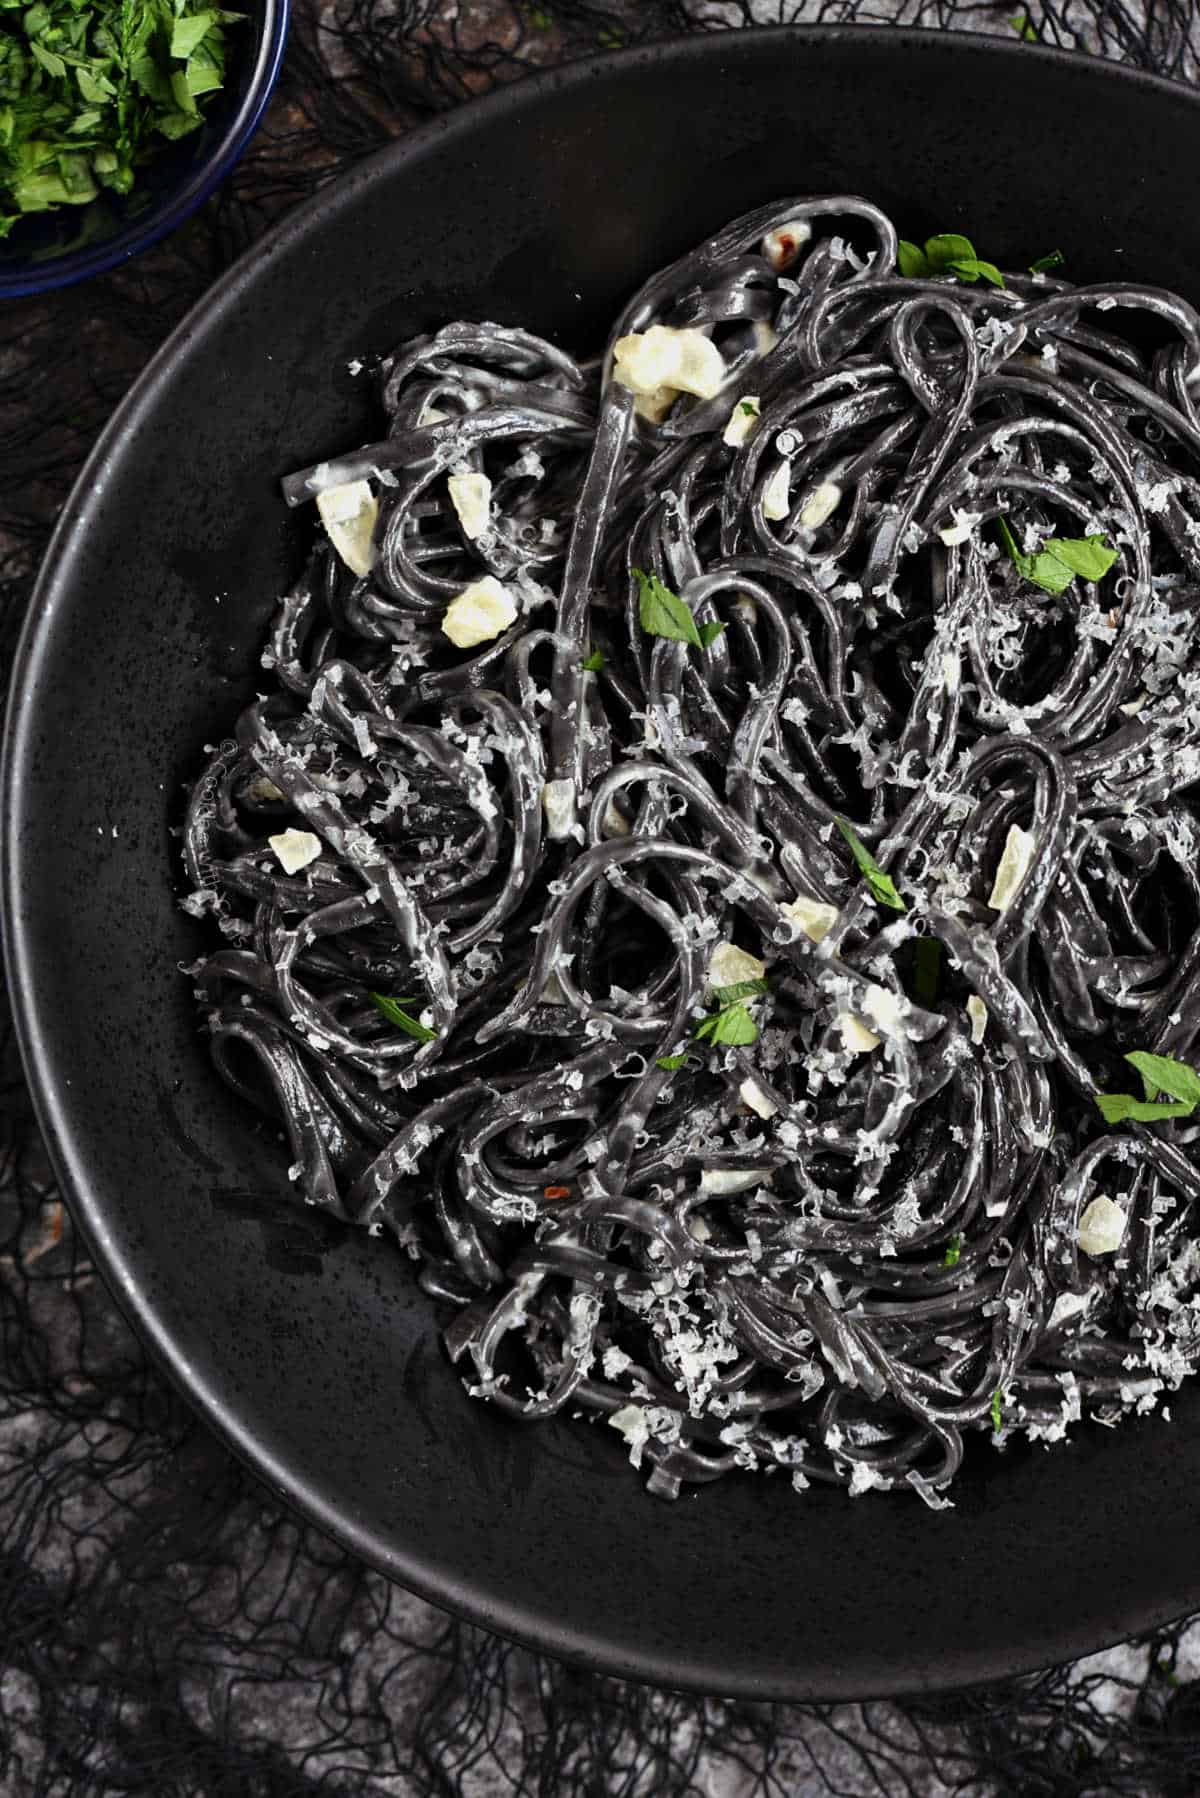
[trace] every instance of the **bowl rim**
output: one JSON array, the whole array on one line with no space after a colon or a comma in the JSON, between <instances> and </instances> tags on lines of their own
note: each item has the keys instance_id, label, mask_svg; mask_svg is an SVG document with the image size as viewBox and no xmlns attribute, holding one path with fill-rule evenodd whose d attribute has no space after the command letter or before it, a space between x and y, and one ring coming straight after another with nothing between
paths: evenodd
<instances>
[{"instance_id":1,"label":"bowl rim","mask_svg":"<svg viewBox=\"0 0 1200 1798\"><path fill-rule=\"evenodd\" d=\"M150 213L128 224L110 238L77 252L67 251L40 264L16 264L9 274L0 263L0 299L25 297L61 289L115 267L155 245L190 217L213 193L242 156L261 121L280 75L291 20L292 0L261 0L263 25L250 80L236 110L210 154L190 168L186 179Z\"/></svg>"},{"instance_id":2,"label":"bowl rim","mask_svg":"<svg viewBox=\"0 0 1200 1798\"><path fill-rule=\"evenodd\" d=\"M376 1570L434 1605L534 1650L608 1675L665 1688L751 1701L836 1702L951 1691L976 1683L1035 1672L1047 1665L1047 1654L1031 1641L1023 1653L989 1650L986 1641L952 1669L864 1682L850 1667L799 1668L789 1682L765 1684L703 1649L685 1664L660 1650L566 1626L553 1610L518 1595L482 1592L474 1583L423 1561L418 1543L395 1546L376 1525L332 1506L317 1476L273 1453L252 1435L227 1393L214 1389L188 1360L156 1307L134 1257L124 1254L114 1237L70 1124L74 1101L45 1051L38 1029L35 954L18 902L22 887L17 798L25 765L32 759L36 709L30 702L76 536L85 532L109 459L199 329L209 330L236 309L261 264L307 232L319 213L342 206L383 170L421 161L439 142L473 132L482 116L518 112L541 91L584 88L606 70L650 64L665 58L720 59L725 32L664 39L542 70L441 115L366 156L276 222L224 272L162 343L113 413L81 469L45 552L14 656L0 752L0 924L16 1034L28 1087L53 1171L107 1288L157 1365L221 1442L282 1501ZM1152 1598L1135 1614L1126 1613L1103 1637L1061 1618L1053 1646L1055 1663L1091 1654L1184 1614L1200 1599L1200 1579ZM1031 50L1017 39L920 27L878 26L870 34L902 54L951 45L1005 59L1017 70ZM1194 107L1200 129L1200 92L1172 80L1078 52L1046 48L1039 56L1076 71L1089 66L1098 81L1121 82ZM752 28L754 37L805 46L845 42L863 34L860 25L796 25Z\"/></svg>"}]
</instances>

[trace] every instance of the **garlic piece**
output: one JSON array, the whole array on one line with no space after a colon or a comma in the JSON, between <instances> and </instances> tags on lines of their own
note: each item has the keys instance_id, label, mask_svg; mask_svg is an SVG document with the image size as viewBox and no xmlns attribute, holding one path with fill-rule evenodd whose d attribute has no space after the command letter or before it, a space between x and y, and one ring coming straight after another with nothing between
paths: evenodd
<instances>
[{"instance_id":1,"label":"garlic piece","mask_svg":"<svg viewBox=\"0 0 1200 1798\"><path fill-rule=\"evenodd\" d=\"M724 429L722 441L728 446L736 448L745 444L757 429L760 410L758 395L741 395L734 405Z\"/></svg>"},{"instance_id":2,"label":"garlic piece","mask_svg":"<svg viewBox=\"0 0 1200 1798\"><path fill-rule=\"evenodd\" d=\"M286 873L294 874L318 859L322 852L322 841L313 833L289 828L283 832L269 837L267 841Z\"/></svg>"},{"instance_id":3,"label":"garlic piece","mask_svg":"<svg viewBox=\"0 0 1200 1798\"><path fill-rule=\"evenodd\" d=\"M470 471L450 475L447 480L448 493L466 536L473 541L485 534L489 527L492 484L488 476L477 472Z\"/></svg>"},{"instance_id":4,"label":"garlic piece","mask_svg":"<svg viewBox=\"0 0 1200 1798\"><path fill-rule=\"evenodd\" d=\"M800 926L801 930L815 943L823 941L837 921L839 914L837 908L830 904L802 896L780 907L784 915Z\"/></svg>"},{"instance_id":5,"label":"garlic piece","mask_svg":"<svg viewBox=\"0 0 1200 1798\"><path fill-rule=\"evenodd\" d=\"M805 503L799 515L799 522L802 527L815 530L826 523L836 510L843 496L843 490L837 482L827 481L819 485Z\"/></svg>"},{"instance_id":6,"label":"garlic piece","mask_svg":"<svg viewBox=\"0 0 1200 1798\"><path fill-rule=\"evenodd\" d=\"M1127 1219L1124 1210L1107 1196L1097 1196L1085 1209L1080 1219L1077 1241L1081 1251L1091 1257L1115 1253L1121 1245L1125 1231Z\"/></svg>"},{"instance_id":7,"label":"garlic piece","mask_svg":"<svg viewBox=\"0 0 1200 1798\"><path fill-rule=\"evenodd\" d=\"M378 503L367 480L359 480L326 488L316 496L317 508L331 543L341 560L355 574L361 577L368 573L374 561L374 531L378 515Z\"/></svg>"},{"instance_id":8,"label":"garlic piece","mask_svg":"<svg viewBox=\"0 0 1200 1798\"><path fill-rule=\"evenodd\" d=\"M488 575L464 588L446 609L441 626L443 632L459 648L472 647L497 637L517 619L517 607L510 593L494 576Z\"/></svg>"},{"instance_id":9,"label":"garlic piece","mask_svg":"<svg viewBox=\"0 0 1200 1798\"><path fill-rule=\"evenodd\" d=\"M739 1096L743 1104L763 1119L769 1119L777 1115L778 1109L758 1083L750 1078L739 1084Z\"/></svg>"},{"instance_id":10,"label":"garlic piece","mask_svg":"<svg viewBox=\"0 0 1200 1798\"><path fill-rule=\"evenodd\" d=\"M1032 833L1017 825L1012 825L1009 829L988 902L989 908L1002 912L1008 910L1033 861L1036 840Z\"/></svg>"},{"instance_id":11,"label":"garlic piece","mask_svg":"<svg viewBox=\"0 0 1200 1798\"><path fill-rule=\"evenodd\" d=\"M727 940L718 944L712 953L707 974L708 984L712 989L733 986L743 982L762 978L765 973L765 962Z\"/></svg>"},{"instance_id":12,"label":"garlic piece","mask_svg":"<svg viewBox=\"0 0 1200 1798\"><path fill-rule=\"evenodd\" d=\"M987 1006L978 995L972 994L966 999L966 1010L971 1023L971 1042L978 1045L983 1043L989 1016Z\"/></svg>"},{"instance_id":13,"label":"garlic piece","mask_svg":"<svg viewBox=\"0 0 1200 1798\"><path fill-rule=\"evenodd\" d=\"M870 1030L855 1014L848 1012L840 1012L835 1021L841 1035L844 1049L850 1053L869 1053L879 1047L881 1039Z\"/></svg>"},{"instance_id":14,"label":"garlic piece","mask_svg":"<svg viewBox=\"0 0 1200 1798\"><path fill-rule=\"evenodd\" d=\"M762 497L762 508L764 517L772 522L788 518L790 510L790 465L785 459L779 465L764 486Z\"/></svg>"}]
</instances>

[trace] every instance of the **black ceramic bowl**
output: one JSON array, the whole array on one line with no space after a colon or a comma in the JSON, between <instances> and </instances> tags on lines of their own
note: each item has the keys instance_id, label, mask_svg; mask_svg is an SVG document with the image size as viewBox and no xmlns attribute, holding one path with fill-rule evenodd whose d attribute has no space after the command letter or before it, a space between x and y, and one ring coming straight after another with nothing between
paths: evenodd
<instances>
[{"instance_id":1,"label":"black ceramic bowl","mask_svg":"<svg viewBox=\"0 0 1200 1798\"><path fill-rule=\"evenodd\" d=\"M277 591L298 570L310 521L284 512L278 476L366 437L368 405L346 364L460 313L528 324L578 349L598 345L616 308L646 274L730 217L772 196L857 190L887 207L909 236L964 228L1001 263L1062 247L1074 278L1145 276L1200 299L1200 100L1178 88L1021 44L876 29L734 33L624 54L541 77L445 118L361 167L294 215L243 260L171 339L111 424L67 507L45 569L19 659L8 727L4 819L8 952L26 1058L53 1157L103 1274L166 1368L226 1440L275 1490L390 1575L487 1626L621 1675L748 1696L829 1697L943 1686L1063 1659L1200 1604L1200 1384L1172 1399L1172 1416L1083 1431L1051 1452L972 1453L953 1510L935 1515L907 1497L796 1496L782 1481L731 1479L667 1505L644 1494L614 1433L566 1423L523 1431L465 1396L439 1348L433 1312L395 1249L288 1208L284 1150L227 1093L210 1069L179 965L197 954L199 932L174 904L181 785L255 688L258 643Z\"/></svg>"}]
</instances>

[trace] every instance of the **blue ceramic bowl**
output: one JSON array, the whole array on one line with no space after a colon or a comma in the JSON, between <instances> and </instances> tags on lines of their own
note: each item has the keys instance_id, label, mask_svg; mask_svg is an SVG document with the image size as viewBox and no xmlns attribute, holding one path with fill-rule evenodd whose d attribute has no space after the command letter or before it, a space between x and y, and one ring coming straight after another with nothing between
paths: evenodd
<instances>
[{"instance_id":1,"label":"blue ceramic bowl","mask_svg":"<svg viewBox=\"0 0 1200 1798\"><path fill-rule=\"evenodd\" d=\"M229 29L227 85L212 97L201 127L180 141L162 144L161 152L140 172L134 190L126 197L105 193L84 207L66 207L20 220L0 247L0 297L28 295L65 286L117 265L149 247L183 222L208 198L242 154L259 123L278 77L289 23L291 0L252 0L243 23Z\"/></svg>"}]
</instances>

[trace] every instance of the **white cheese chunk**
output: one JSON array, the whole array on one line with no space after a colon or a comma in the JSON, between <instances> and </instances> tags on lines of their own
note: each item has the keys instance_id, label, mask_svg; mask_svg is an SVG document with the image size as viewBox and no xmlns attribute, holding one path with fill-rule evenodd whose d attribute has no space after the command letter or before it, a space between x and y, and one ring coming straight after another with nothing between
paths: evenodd
<instances>
[{"instance_id":1,"label":"white cheese chunk","mask_svg":"<svg viewBox=\"0 0 1200 1798\"><path fill-rule=\"evenodd\" d=\"M747 1190L757 1185L769 1183L773 1172L770 1168L754 1168L750 1169L702 1169L700 1180L700 1190L709 1194L728 1195Z\"/></svg>"},{"instance_id":2,"label":"white cheese chunk","mask_svg":"<svg viewBox=\"0 0 1200 1798\"><path fill-rule=\"evenodd\" d=\"M1091 1258L1113 1253L1120 1247L1126 1228L1126 1215L1122 1208L1107 1196L1097 1196L1085 1209L1080 1219L1077 1241L1080 1249Z\"/></svg>"},{"instance_id":3,"label":"white cheese chunk","mask_svg":"<svg viewBox=\"0 0 1200 1798\"><path fill-rule=\"evenodd\" d=\"M637 415L655 423L661 422L679 397L679 390L671 386L664 385L653 388L649 393L635 395L634 411Z\"/></svg>"},{"instance_id":4,"label":"white cheese chunk","mask_svg":"<svg viewBox=\"0 0 1200 1798\"><path fill-rule=\"evenodd\" d=\"M723 442L728 446L737 448L745 444L756 431L759 421L759 397L755 395L741 395L734 404L723 432Z\"/></svg>"},{"instance_id":5,"label":"white cheese chunk","mask_svg":"<svg viewBox=\"0 0 1200 1798\"><path fill-rule=\"evenodd\" d=\"M645 333L633 333L619 339L614 346L614 375L619 382L635 394L650 395L662 387L688 393L700 398L712 398L720 389L726 377L725 363L718 349L703 332L692 328L677 329L654 324Z\"/></svg>"},{"instance_id":6,"label":"white cheese chunk","mask_svg":"<svg viewBox=\"0 0 1200 1798\"><path fill-rule=\"evenodd\" d=\"M762 254L777 272L794 262L802 247L812 238L812 228L806 220L793 219L765 234L761 246Z\"/></svg>"},{"instance_id":7,"label":"white cheese chunk","mask_svg":"<svg viewBox=\"0 0 1200 1798\"><path fill-rule=\"evenodd\" d=\"M510 593L494 576L489 575L469 585L450 603L443 617L441 630L460 648L472 647L497 637L517 619L517 607Z\"/></svg>"},{"instance_id":8,"label":"white cheese chunk","mask_svg":"<svg viewBox=\"0 0 1200 1798\"><path fill-rule=\"evenodd\" d=\"M825 524L836 510L843 496L843 489L835 482L827 481L820 484L806 501L799 515L799 524L806 529L816 529Z\"/></svg>"},{"instance_id":9,"label":"white cheese chunk","mask_svg":"<svg viewBox=\"0 0 1200 1798\"><path fill-rule=\"evenodd\" d=\"M979 995L972 994L966 999L966 1009L971 1025L971 1040L976 1046L983 1043L989 1015L987 1007Z\"/></svg>"},{"instance_id":10,"label":"white cheese chunk","mask_svg":"<svg viewBox=\"0 0 1200 1798\"><path fill-rule=\"evenodd\" d=\"M1032 833L1014 824L1009 829L988 902L989 908L1002 912L1008 910L1033 861L1035 845L1035 839Z\"/></svg>"},{"instance_id":11,"label":"white cheese chunk","mask_svg":"<svg viewBox=\"0 0 1200 1798\"><path fill-rule=\"evenodd\" d=\"M763 1119L769 1119L777 1115L777 1108L759 1084L750 1078L739 1084L739 1096L743 1104Z\"/></svg>"},{"instance_id":12,"label":"white cheese chunk","mask_svg":"<svg viewBox=\"0 0 1200 1798\"><path fill-rule=\"evenodd\" d=\"M688 1218L688 1230L693 1239L702 1243L709 1241L712 1235L711 1229L704 1218L697 1213Z\"/></svg>"},{"instance_id":13,"label":"white cheese chunk","mask_svg":"<svg viewBox=\"0 0 1200 1798\"><path fill-rule=\"evenodd\" d=\"M871 1023L882 1033L895 1035L902 1033L905 1006L902 998L888 988L873 983L867 986L863 1001L863 1009Z\"/></svg>"},{"instance_id":14,"label":"white cheese chunk","mask_svg":"<svg viewBox=\"0 0 1200 1798\"><path fill-rule=\"evenodd\" d=\"M869 1053L879 1047L881 1039L873 1032L854 1014L847 1011L837 1014L836 1023L841 1035L844 1048L848 1053Z\"/></svg>"},{"instance_id":15,"label":"white cheese chunk","mask_svg":"<svg viewBox=\"0 0 1200 1798\"><path fill-rule=\"evenodd\" d=\"M316 501L318 511L333 547L344 564L356 575L363 576L369 572L374 560L374 531L378 515L378 503L368 482L361 480L326 488L317 494Z\"/></svg>"},{"instance_id":16,"label":"white cheese chunk","mask_svg":"<svg viewBox=\"0 0 1200 1798\"><path fill-rule=\"evenodd\" d=\"M802 896L780 907L784 915L800 926L801 930L815 943L822 942L839 918L838 909L830 904Z\"/></svg>"},{"instance_id":17,"label":"white cheese chunk","mask_svg":"<svg viewBox=\"0 0 1200 1798\"><path fill-rule=\"evenodd\" d=\"M286 873L294 874L318 859L322 852L321 840L313 833L289 828L284 832L268 837L268 843Z\"/></svg>"},{"instance_id":18,"label":"white cheese chunk","mask_svg":"<svg viewBox=\"0 0 1200 1798\"><path fill-rule=\"evenodd\" d=\"M767 520L776 521L788 518L790 510L790 465L785 459L779 465L764 486L762 498L763 515Z\"/></svg>"},{"instance_id":19,"label":"white cheese chunk","mask_svg":"<svg viewBox=\"0 0 1200 1798\"><path fill-rule=\"evenodd\" d=\"M473 541L483 535L489 527L492 483L484 473L470 472L449 475L447 482L449 495L466 536Z\"/></svg>"},{"instance_id":20,"label":"white cheese chunk","mask_svg":"<svg viewBox=\"0 0 1200 1798\"><path fill-rule=\"evenodd\" d=\"M707 973L708 985L712 988L729 987L743 982L762 978L765 973L765 963L750 953L741 949L731 942L723 941L714 947Z\"/></svg>"},{"instance_id":21,"label":"white cheese chunk","mask_svg":"<svg viewBox=\"0 0 1200 1798\"><path fill-rule=\"evenodd\" d=\"M248 784L245 795L252 800L271 802L281 802L285 800L285 794L279 789L275 783L265 776L260 776Z\"/></svg>"},{"instance_id":22,"label":"white cheese chunk","mask_svg":"<svg viewBox=\"0 0 1200 1798\"><path fill-rule=\"evenodd\" d=\"M574 782L568 779L561 779L544 784L541 795L548 836L553 840L561 841L569 837L576 820L576 798Z\"/></svg>"}]
</instances>

